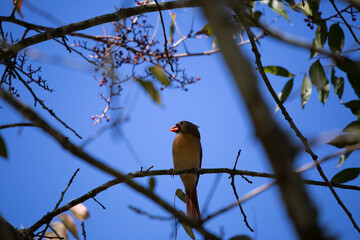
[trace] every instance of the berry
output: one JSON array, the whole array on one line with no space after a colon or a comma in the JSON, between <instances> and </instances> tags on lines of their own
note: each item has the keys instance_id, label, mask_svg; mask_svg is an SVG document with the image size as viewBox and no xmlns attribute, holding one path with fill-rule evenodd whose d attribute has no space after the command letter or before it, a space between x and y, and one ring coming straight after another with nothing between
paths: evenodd
<instances>
[{"instance_id":1,"label":"berry","mask_svg":"<svg viewBox=\"0 0 360 240\"><path fill-rule=\"evenodd\" d=\"M106 118L108 119L105 121L109 122L110 120L110 118Z\"/></svg>"},{"instance_id":2,"label":"berry","mask_svg":"<svg viewBox=\"0 0 360 240\"><path fill-rule=\"evenodd\" d=\"M95 118L95 116L91 116L91 119L94 120Z\"/></svg>"},{"instance_id":3,"label":"berry","mask_svg":"<svg viewBox=\"0 0 360 240\"><path fill-rule=\"evenodd\" d=\"M121 7L121 10L124 10L125 8L126 7Z\"/></svg>"},{"instance_id":4,"label":"berry","mask_svg":"<svg viewBox=\"0 0 360 240\"><path fill-rule=\"evenodd\" d=\"M162 87L159 89L162 91L165 89Z\"/></svg>"},{"instance_id":5,"label":"berry","mask_svg":"<svg viewBox=\"0 0 360 240\"><path fill-rule=\"evenodd\" d=\"M103 87L103 83L99 83L100 88L102 85Z\"/></svg>"},{"instance_id":6,"label":"berry","mask_svg":"<svg viewBox=\"0 0 360 240\"><path fill-rule=\"evenodd\" d=\"M18 97L20 97L20 95L18 94L15 95Z\"/></svg>"},{"instance_id":7,"label":"berry","mask_svg":"<svg viewBox=\"0 0 360 240\"><path fill-rule=\"evenodd\" d=\"M199 81L200 79L200 77L195 78Z\"/></svg>"}]
</instances>

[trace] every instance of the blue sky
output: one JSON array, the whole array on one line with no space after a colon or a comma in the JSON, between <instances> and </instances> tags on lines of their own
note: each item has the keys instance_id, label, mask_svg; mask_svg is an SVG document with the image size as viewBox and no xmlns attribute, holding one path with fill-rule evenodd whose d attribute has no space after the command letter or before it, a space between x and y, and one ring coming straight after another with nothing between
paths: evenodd
<instances>
[{"instance_id":1,"label":"blue sky","mask_svg":"<svg viewBox=\"0 0 360 240\"><path fill-rule=\"evenodd\" d=\"M122 135L110 130L85 147L88 152L124 173L138 171L141 167L124 140L124 135L146 168L153 165L155 169L172 169L171 145L175 135L168 129L180 120L187 120L199 125L202 139L204 168L233 167L238 150L242 151L237 167L244 170L272 172L260 142L255 138L253 128L244 105L230 74L220 54L208 56L185 58L180 59L180 67L185 68L188 75L202 78L197 83L188 86L188 91L171 88L161 92L163 107L154 104L136 83L129 82L124 85L124 91L119 101L131 110L129 121L120 126ZM16 227L29 227L54 207L72 174L79 168L81 169L64 198L64 205L112 178L66 152L48 136L36 128L0 130L10 153L8 161L0 161L0 214ZM336 151L334 147L324 144L356 117L350 111L342 106L331 88L330 97L324 106L318 101L315 87L305 110L301 109L300 88L303 75L313 61L309 61L309 51L293 47L270 38L264 38L260 48L264 65L281 65L296 75L293 91L285 105L290 114L304 135L310 139L325 135L324 139L312 148L320 158ZM105 210L92 200L85 201L92 217L85 221L88 239L144 239L174 239L174 221L151 220L130 210L127 206L131 205L155 215L167 216L166 212L144 197L123 185L118 185L98 195L97 199L105 206ZM92 125L91 116L100 113L105 106L98 94L107 92L92 79L93 72L86 70L76 70L57 64L34 60L33 64L42 65L42 75L56 91L51 94L36 91L59 116L86 139L106 124ZM225 240L237 234L246 234L257 239L296 239L296 235L285 210L277 186L243 204L251 226L256 230L251 234L244 224L239 210L235 208L206 224L206 228L219 235L223 231ZM328 234L335 235L342 239L354 239L358 234L327 188L314 186L306 186L319 211L320 223ZM92 1L60 2L39 1L35 4L67 24L103 14L112 12L114 6L135 6L128 0L123 4L113 0L102 4ZM235 201L228 176L202 175L198 187L200 208L203 212L205 202L211 197L206 213L213 212ZM160 176L156 178L155 192L172 204L175 190L183 187L179 177ZM315 34L304 24L301 14L291 14L292 25L282 18L276 22L276 28L309 38ZM57 43L50 41L30 47L41 53L67 60L81 60L74 54L68 54L65 48ZM354 191L336 189L338 194L359 224L360 209L358 205L360 194ZM0 124L22 122L24 118L1 100ZM251 178L254 184L249 184L237 176L236 185L240 197L259 185L269 182L269 179ZM75 142L81 144L80 140L53 119L38 106L35 110L56 128ZM175 10L180 28L186 34L191 23L192 10ZM212 40L196 39L186 42L190 52L196 52L211 49ZM51 22L36 14L24 5L23 13L25 21L52 26ZM329 179L340 170L335 169L338 160L334 159L322 165ZM289 133L296 144L301 144L278 111L274 116L282 127ZM198 8L195 12L194 31L199 30L207 23ZM287 79L268 75L277 93L281 90ZM359 154L354 153L340 169L360 166L357 160ZM271 109L275 109L275 105L263 83L259 80L262 92ZM296 163L296 167L312 161L310 156L300 151ZM357 98L346 82L343 103ZM21 99L29 105L33 104L32 97L21 87ZM309 179L321 180L319 174L313 169L303 175ZM0 16L9 15L12 1L8 1L0 11ZM254 62L250 47L246 45L240 48ZM345 49L353 47L349 44L350 36L342 24L346 36ZM85 32L100 35L101 27L94 27ZM181 226L178 231L178 239L188 239ZM148 22L156 23L157 13L148 15ZM166 28L169 32L170 19L168 14L164 12ZM20 33L18 28L4 23L4 28ZM324 4L326 14L331 15L333 11L328 3ZM185 211L185 205L176 198L176 206ZM268 22L276 15L266 9ZM148 178L135 180L145 185L149 184ZM359 186L359 179L348 183ZM126 70L119 69L117 74L126 74ZM162 31L157 36L162 45ZM331 68L325 68L328 77ZM359 53L352 58L359 59ZM114 119L119 112L113 112ZM175 41L180 36L175 33ZM218 188L213 187L218 180Z\"/></svg>"}]
</instances>

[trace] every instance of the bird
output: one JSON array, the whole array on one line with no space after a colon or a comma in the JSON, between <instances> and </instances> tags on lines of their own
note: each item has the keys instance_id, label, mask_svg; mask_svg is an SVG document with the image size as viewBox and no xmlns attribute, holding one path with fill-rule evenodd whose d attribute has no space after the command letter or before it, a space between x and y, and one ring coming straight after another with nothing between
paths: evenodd
<instances>
[{"instance_id":1,"label":"bird","mask_svg":"<svg viewBox=\"0 0 360 240\"><path fill-rule=\"evenodd\" d=\"M173 142L172 148L173 162L175 170L182 169L201 168L202 158L202 148L200 140L200 134L197 126L189 121L181 121L174 125L169 131L177 133L177 134ZM198 202L197 191L196 187L198 183L199 178L199 174L195 174L184 174L180 175L182 181L185 188L186 207L187 211L187 216L194 219L200 219L200 211Z\"/></svg>"}]
</instances>

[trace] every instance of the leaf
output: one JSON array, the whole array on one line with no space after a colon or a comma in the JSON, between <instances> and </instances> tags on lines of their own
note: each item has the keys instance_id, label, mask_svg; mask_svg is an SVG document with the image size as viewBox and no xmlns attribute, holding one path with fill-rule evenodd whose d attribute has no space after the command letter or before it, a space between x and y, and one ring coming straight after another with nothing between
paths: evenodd
<instances>
[{"instance_id":1,"label":"leaf","mask_svg":"<svg viewBox=\"0 0 360 240\"><path fill-rule=\"evenodd\" d=\"M352 152L348 152L340 156L339 161L336 167L337 168L338 168L342 165Z\"/></svg>"},{"instance_id":2,"label":"leaf","mask_svg":"<svg viewBox=\"0 0 360 240\"><path fill-rule=\"evenodd\" d=\"M340 135L336 137L327 144L332 145L338 148L342 148L356 144L360 142L360 134L352 133L348 133L344 134L340 134Z\"/></svg>"},{"instance_id":3,"label":"leaf","mask_svg":"<svg viewBox=\"0 0 360 240\"><path fill-rule=\"evenodd\" d=\"M306 74L305 73L303 80L301 88L301 102L302 108L304 108L306 103L307 103L310 97L312 90L312 85L309 78L308 78Z\"/></svg>"},{"instance_id":4,"label":"leaf","mask_svg":"<svg viewBox=\"0 0 360 240\"><path fill-rule=\"evenodd\" d=\"M340 23L332 24L329 30L329 39L328 44L330 49L333 54L340 54L343 48L344 44L344 33L342 29L339 24Z\"/></svg>"},{"instance_id":5,"label":"leaf","mask_svg":"<svg viewBox=\"0 0 360 240\"><path fill-rule=\"evenodd\" d=\"M341 103L344 87L344 78L335 76L335 72L334 68L332 68L331 75L331 82L334 87L334 91L336 95L337 94Z\"/></svg>"},{"instance_id":6,"label":"leaf","mask_svg":"<svg viewBox=\"0 0 360 240\"><path fill-rule=\"evenodd\" d=\"M343 183L350 181L358 177L360 172L360 168L347 168L349 169L345 169L338 173L334 176L333 177L330 182L333 184L336 183L336 184Z\"/></svg>"},{"instance_id":7,"label":"leaf","mask_svg":"<svg viewBox=\"0 0 360 240\"><path fill-rule=\"evenodd\" d=\"M177 189L176 192L176 196L182 201L186 204L186 200L184 192L180 189Z\"/></svg>"},{"instance_id":8,"label":"leaf","mask_svg":"<svg viewBox=\"0 0 360 240\"><path fill-rule=\"evenodd\" d=\"M278 13L286 19L291 23L291 22L285 10L283 3L279 0L265 0L261 2L267 4L268 4L271 9L272 7L272 10Z\"/></svg>"},{"instance_id":9,"label":"leaf","mask_svg":"<svg viewBox=\"0 0 360 240\"><path fill-rule=\"evenodd\" d=\"M203 34L208 36L212 36L213 34L212 28L211 28L209 23L207 23L201 30L195 33L195 35L198 35Z\"/></svg>"},{"instance_id":10,"label":"leaf","mask_svg":"<svg viewBox=\"0 0 360 240\"><path fill-rule=\"evenodd\" d=\"M149 189L150 191L154 191L155 185L156 185L155 178L154 177L150 177L149 182Z\"/></svg>"},{"instance_id":11,"label":"leaf","mask_svg":"<svg viewBox=\"0 0 360 240\"><path fill-rule=\"evenodd\" d=\"M284 103L288 97L293 87L293 84L294 78L291 78L291 79L287 81L282 90L279 94L278 96L281 103ZM277 111L279 107L277 105L276 108L275 112Z\"/></svg>"},{"instance_id":12,"label":"leaf","mask_svg":"<svg viewBox=\"0 0 360 240\"><path fill-rule=\"evenodd\" d=\"M71 216L68 214L66 213L59 216L59 217L62 222L65 226L76 239L79 239L77 226L76 226L75 222Z\"/></svg>"},{"instance_id":13,"label":"leaf","mask_svg":"<svg viewBox=\"0 0 360 240\"><path fill-rule=\"evenodd\" d=\"M312 64L310 68L309 73L311 81L317 88L317 90L319 94L319 100L324 104L327 99L329 95L330 87L329 82L326 76L323 68L319 60L318 60Z\"/></svg>"},{"instance_id":14,"label":"leaf","mask_svg":"<svg viewBox=\"0 0 360 240\"><path fill-rule=\"evenodd\" d=\"M299 7L303 12L306 16L313 16L317 15L319 7L319 0L308 0L304 2L304 7L301 1L299 4Z\"/></svg>"},{"instance_id":15,"label":"leaf","mask_svg":"<svg viewBox=\"0 0 360 240\"><path fill-rule=\"evenodd\" d=\"M327 28L325 20L318 25L318 26L315 33L315 37L313 40L312 46L314 49L309 49L311 53L310 58L312 58L318 54L318 53L315 49L317 49L318 50L322 49L325 44L327 37Z\"/></svg>"},{"instance_id":16,"label":"leaf","mask_svg":"<svg viewBox=\"0 0 360 240\"><path fill-rule=\"evenodd\" d=\"M353 114L360 118L360 100L353 100L351 101L350 101L346 103L344 103L344 106L350 109Z\"/></svg>"},{"instance_id":17,"label":"leaf","mask_svg":"<svg viewBox=\"0 0 360 240\"><path fill-rule=\"evenodd\" d=\"M348 80L350 83L356 95L360 98L360 73L347 73Z\"/></svg>"},{"instance_id":18,"label":"leaf","mask_svg":"<svg viewBox=\"0 0 360 240\"><path fill-rule=\"evenodd\" d=\"M356 120L358 121L354 121L347 125L343 130L343 132L353 133L357 133L360 134L360 120Z\"/></svg>"},{"instance_id":19,"label":"leaf","mask_svg":"<svg viewBox=\"0 0 360 240\"><path fill-rule=\"evenodd\" d=\"M168 79L161 66L157 65L156 66L150 67L149 68L149 69L158 81L160 81L163 85L167 86L170 85L170 81Z\"/></svg>"},{"instance_id":20,"label":"leaf","mask_svg":"<svg viewBox=\"0 0 360 240\"><path fill-rule=\"evenodd\" d=\"M140 79L136 79L136 81L140 83L140 84L143 88L153 100L154 101L158 104L160 105L162 104L161 101L159 93L155 88L152 82L150 81L145 81Z\"/></svg>"},{"instance_id":21,"label":"leaf","mask_svg":"<svg viewBox=\"0 0 360 240\"><path fill-rule=\"evenodd\" d=\"M8 158L7 150L5 142L0 134L0 156L1 156L6 159Z\"/></svg>"},{"instance_id":22,"label":"leaf","mask_svg":"<svg viewBox=\"0 0 360 240\"><path fill-rule=\"evenodd\" d=\"M175 30L175 22L176 14L174 13L172 13L171 18L170 34L169 40L171 44L174 40L173 37Z\"/></svg>"},{"instance_id":23,"label":"leaf","mask_svg":"<svg viewBox=\"0 0 360 240\"><path fill-rule=\"evenodd\" d=\"M63 240L67 240L68 238L68 234L66 228L64 224L60 222L55 222L51 224L53 228L59 236L63 238ZM49 238L58 239L57 235L53 232L47 232L45 236L49 239Z\"/></svg>"},{"instance_id":24,"label":"leaf","mask_svg":"<svg viewBox=\"0 0 360 240\"><path fill-rule=\"evenodd\" d=\"M195 239L195 236L191 228L186 224L181 222L182 225L185 231L191 239ZM178 211L179 213L185 216L184 212L180 211Z\"/></svg>"},{"instance_id":25,"label":"leaf","mask_svg":"<svg viewBox=\"0 0 360 240\"><path fill-rule=\"evenodd\" d=\"M252 238L246 235L237 235L232 237L228 240L252 240Z\"/></svg>"},{"instance_id":26,"label":"leaf","mask_svg":"<svg viewBox=\"0 0 360 240\"><path fill-rule=\"evenodd\" d=\"M264 69L265 73L269 73L280 76L287 77L291 77L295 75L291 73L286 69L282 67L278 66L271 65L273 66L265 66Z\"/></svg>"},{"instance_id":27,"label":"leaf","mask_svg":"<svg viewBox=\"0 0 360 240\"><path fill-rule=\"evenodd\" d=\"M71 208L70 210L73 214L75 218L81 221L83 221L88 218L89 218L90 215L87 209L84 204L80 203Z\"/></svg>"}]
</instances>

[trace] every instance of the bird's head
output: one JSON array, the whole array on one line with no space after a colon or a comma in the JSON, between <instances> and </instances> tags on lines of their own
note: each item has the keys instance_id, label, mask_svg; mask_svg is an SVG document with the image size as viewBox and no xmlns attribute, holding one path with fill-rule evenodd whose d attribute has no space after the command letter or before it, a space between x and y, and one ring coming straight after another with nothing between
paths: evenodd
<instances>
[{"instance_id":1,"label":"bird's head","mask_svg":"<svg viewBox=\"0 0 360 240\"><path fill-rule=\"evenodd\" d=\"M200 134L198 130L198 126L188 121L180 121L180 122L176 124L172 127L170 129L171 132L180 133L188 133L192 134L196 136L200 139Z\"/></svg>"}]
</instances>

